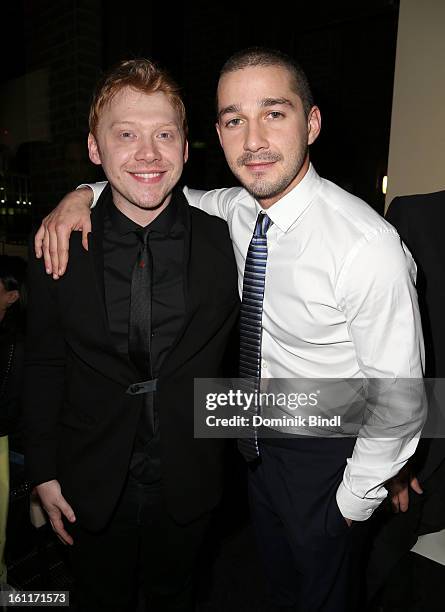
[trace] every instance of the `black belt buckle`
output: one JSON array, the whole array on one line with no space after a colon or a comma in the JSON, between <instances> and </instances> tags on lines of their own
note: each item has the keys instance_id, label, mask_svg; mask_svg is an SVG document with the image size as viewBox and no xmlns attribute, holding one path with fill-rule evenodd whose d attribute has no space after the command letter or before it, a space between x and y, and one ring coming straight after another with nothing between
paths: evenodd
<instances>
[{"instance_id":1,"label":"black belt buckle","mask_svg":"<svg viewBox=\"0 0 445 612\"><path fill-rule=\"evenodd\" d=\"M155 379L134 383L129 386L126 391L127 394L134 395L148 393L156 391L157 387L157 383L158 379L156 377Z\"/></svg>"}]
</instances>

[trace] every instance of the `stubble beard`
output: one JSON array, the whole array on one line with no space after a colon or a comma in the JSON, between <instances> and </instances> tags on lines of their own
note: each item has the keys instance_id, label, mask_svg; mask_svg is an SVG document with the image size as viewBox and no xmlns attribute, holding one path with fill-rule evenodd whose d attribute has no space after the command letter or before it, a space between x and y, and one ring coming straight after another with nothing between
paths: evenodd
<instances>
[{"instance_id":1,"label":"stubble beard","mask_svg":"<svg viewBox=\"0 0 445 612\"><path fill-rule=\"evenodd\" d=\"M268 152L258 155L247 153L237 159L235 165L231 167L233 173L243 186L254 198L258 200L275 198L285 191L299 173L307 156L308 148L307 142L298 152L292 165L287 171L272 182L264 179L263 173L254 174L253 181L247 182L245 176L241 175L240 169L248 163L257 161L270 162L278 162L284 160L281 155Z\"/></svg>"},{"instance_id":2,"label":"stubble beard","mask_svg":"<svg viewBox=\"0 0 445 612\"><path fill-rule=\"evenodd\" d=\"M172 192L174 187L173 187L164 194L159 194L158 196L136 197L126 191L114 188L113 198L115 204L122 212L129 211L133 207L142 211L156 211L164 205L167 198L171 197Z\"/></svg>"}]
</instances>

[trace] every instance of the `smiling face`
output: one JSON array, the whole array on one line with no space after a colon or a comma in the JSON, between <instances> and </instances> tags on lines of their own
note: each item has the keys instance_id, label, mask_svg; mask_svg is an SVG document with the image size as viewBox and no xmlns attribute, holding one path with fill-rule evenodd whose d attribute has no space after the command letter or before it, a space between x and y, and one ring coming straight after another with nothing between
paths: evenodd
<instances>
[{"instance_id":1,"label":"smiling face","mask_svg":"<svg viewBox=\"0 0 445 612\"><path fill-rule=\"evenodd\" d=\"M101 111L97 127L94 135L90 133L88 143L90 159L93 163L102 165L106 176L110 183L115 204L126 216L142 224L147 223L160 213L170 202L172 190L177 183L182 173L183 165L187 159L187 143L182 130L180 117L166 95L161 92L148 94L126 87L119 91Z\"/></svg>"},{"instance_id":2,"label":"smiling face","mask_svg":"<svg viewBox=\"0 0 445 612\"><path fill-rule=\"evenodd\" d=\"M222 74L218 86L218 122L216 126L228 165L241 183L259 202L264 208L268 208L298 184L306 173L309 166L308 145L315 141L320 130L321 119L319 109L314 106L306 118L301 99L292 87L291 77L287 68L278 65L251 66Z\"/></svg>"}]
</instances>

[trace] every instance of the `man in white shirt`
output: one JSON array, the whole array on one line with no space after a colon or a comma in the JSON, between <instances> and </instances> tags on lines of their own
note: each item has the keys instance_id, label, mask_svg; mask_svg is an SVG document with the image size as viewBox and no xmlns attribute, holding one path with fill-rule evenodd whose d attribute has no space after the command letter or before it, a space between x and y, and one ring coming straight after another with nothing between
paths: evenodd
<instances>
[{"instance_id":1,"label":"man in white shirt","mask_svg":"<svg viewBox=\"0 0 445 612\"><path fill-rule=\"evenodd\" d=\"M319 135L321 118L303 71L288 57L276 51L254 48L236 53L225 64L219 77L217 131L229 166L243 187L202 192L184 188L189 203L228 221L238 267L240 294L243 298L246 257L259 213L266 212L270 223L267 233L267 260L261 307L260 378L282 378L401 379L422 377L423 342L415 288L415 264L396 231L367 204L319 176L310 163L308 148ZM358 522L367 520L387 495L383 484L400 470L417 447L419 427L401 438L323 438L258 440L259 459L249 469L249 487L254 527L276 605L288 609L298 605L305 612L344 612L355 609L350 582L353 545ZM68 253L68 237L73 228L89 232L87 206L91 197L83 190L67 196L46 220L36 239L37 254L44 252L47 272L59 276L65 270ZM420 423L419 412L406 417Z\"/></svg>"}]
</instances>

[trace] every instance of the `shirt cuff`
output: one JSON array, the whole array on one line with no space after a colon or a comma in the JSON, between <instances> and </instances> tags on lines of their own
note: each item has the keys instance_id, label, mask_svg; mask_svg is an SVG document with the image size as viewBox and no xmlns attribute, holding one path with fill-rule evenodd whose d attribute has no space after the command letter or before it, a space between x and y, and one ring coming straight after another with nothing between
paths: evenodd
<instances>
[{"instance_id":1,"label":"shirt cuff","mask_svg":"<svg viewBox=\"0 0 445 612\"><path fill-rule=\"evenodd\" d=\"M336 500L341 513L345 517L353 520L354 521L364 521L370 518L373 513L382 502L382 498L368 499L370 498L361 498L355 495L341 482L336 493Z\"/></svg>"},{"instance_id":2,"label":"shirt cuff","mask_svg":"<svg viewBox=\"0 0 445 612\"><path fill-rule=\"evenodd\" d=\"M76 189L84 188L87 187L91 189L93 193L93 200L91 205L90 208L94 208L103 190L107 183L108 182L104 181L101 182L81 184L76 187Z\"/></svg>"}]
</instances>

